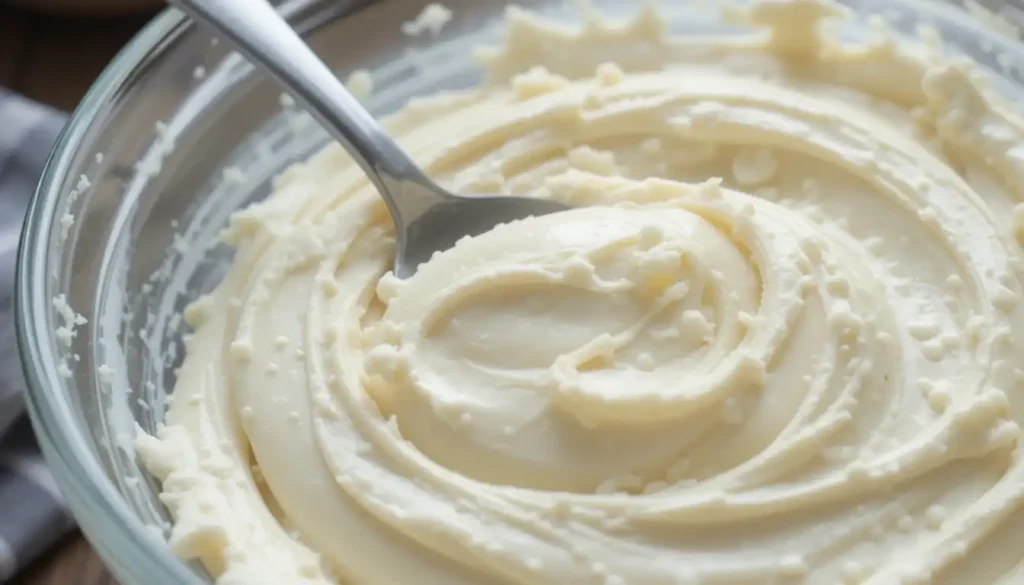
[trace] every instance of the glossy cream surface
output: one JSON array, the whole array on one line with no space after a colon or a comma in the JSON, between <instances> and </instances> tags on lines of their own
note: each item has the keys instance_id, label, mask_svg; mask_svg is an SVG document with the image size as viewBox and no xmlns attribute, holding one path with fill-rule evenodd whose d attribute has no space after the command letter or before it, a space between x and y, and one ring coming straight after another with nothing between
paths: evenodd
<instances>
[{"instance_id":1,"label":"glossy cream surface","mask_svg":"<svg viewBox=\"0 0 1024 585\"><path fill-rule=\"evenodd\" d=\"M459 585L625 585L740 584L1009 585L1024 582L1024 466L1018 444L1023 413L1024 126L1016 109L990 91L975 67L880 29L859 45L837 45L830 27L845 13L824 0L776 0L728 15L752 29L741 37L673 39L654 9L614 26L589 13L578 31L510 10L506 45L482 55L490 82L476 91L418 100L388 121L393 134L438 179L459 192L528 194L572 203L570 211L504 225L435 256L404 282L388 273L395 245L386 209L357 167L336 144L284 173L269 200L237 213L226 236L239 252L223 284L187 312L194 328L164 428L138 439L139 456L163 483L163 499L176 519L170 544L182 558L199 558L222 585L321 583Z\"/></svg>"}]
</instances>

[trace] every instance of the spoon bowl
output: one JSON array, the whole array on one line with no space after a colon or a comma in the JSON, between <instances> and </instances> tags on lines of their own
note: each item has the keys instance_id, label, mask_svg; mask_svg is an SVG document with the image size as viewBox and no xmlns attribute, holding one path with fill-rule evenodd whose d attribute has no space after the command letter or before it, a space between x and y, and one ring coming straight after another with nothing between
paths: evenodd
<instances>
[{"instance_id":1,"label":"spoon bowl","mask_svg":"<svg viewBox=\"0 0 1024 585\"><path fill-rule=\"evenodd\" d=\"M228 40L256 66L269 74L335 138L341 143L366 173L386 203L395 225L397 234L394 273L398 278L406 278L435 253L449 248L461 238L481 234L502 223L564 210L570 207L554 201L518 196L465 196L449 192L432 180L349 92L332 72L265 0L168 0L194 20L206 24Z\"/></svg>"},{"instance_id":2,"label":"spoon bowl","mask_svg":"<svg viewBox=\"0 0 1024 585\"><path fill-rule=\"evenodd\" d=\"M549 214L567 209L566 205L555 201L511 196L487 196L473 197L451 196L439 203L430 207L420 216L406 225L404 246L399 233L394 269L395 276L404 279L415 273L417 267L431 258L433 254L448 249L463 237L479 235L498 225L527 217Z\"/></svg>"}]
</instances>

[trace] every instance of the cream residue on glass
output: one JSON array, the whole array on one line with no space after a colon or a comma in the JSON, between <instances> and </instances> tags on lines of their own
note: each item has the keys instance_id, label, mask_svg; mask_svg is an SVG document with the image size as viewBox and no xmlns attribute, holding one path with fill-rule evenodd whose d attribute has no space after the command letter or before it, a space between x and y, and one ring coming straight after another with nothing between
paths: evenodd
<instances>
[{"instance_id":1,"label":"cream residue on glass","mask_svg":"<svg viewBox=\"0 0 1024 585\"><path fill-rule=\"evenodd\" d=\"M142 460L163 483L162 498L176 519L170 543L182 558L199 558L222 585L270 583L618 585L739 584L1009 585L1024 580L1024 467L1018 445L1024 410L1022 279L1024 275L1024 125L1017 111L987 88L972 65L940 58L918 43L884 34L858 45L838 45L827 26L844 12L825 0L775 0L730 13L756 33L728 39L671 39L653 8L618 28L591 15L576 33L510 9L506 44L482 55L491 82L476 91L416 101L389 120L389 129L428 171L456 192L528 194L572 203L572 211L506 224L437 255L405 282L389 274L395 242L386 208L359 169L337 144L281 175L272 198L236 214L227 235L239 253L224 282L186 314L194 328L164 428L137 441Z\"/></svg>"}]
</instances>

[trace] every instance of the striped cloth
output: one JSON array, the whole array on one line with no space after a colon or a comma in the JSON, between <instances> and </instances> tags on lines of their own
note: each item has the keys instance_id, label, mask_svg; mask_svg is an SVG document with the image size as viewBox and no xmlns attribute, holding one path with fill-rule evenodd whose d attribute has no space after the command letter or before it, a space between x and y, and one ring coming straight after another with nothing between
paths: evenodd
<instances>
[{"instance_id":1,"label":"striped cloth","mask_svg":"<svg viewBox=\"0 0 1024 585\"><path fill-rule=\"evenodd\" d=\"M64 114L31 102L0 88L0 583L4 582L52 546L73 528L64 500L43 460L24 412L24 405L21 394L24 384L16 346L12 312L15 257L20 229L26 208L47 155L65 120Z\"/></svg>"}]
</instances>

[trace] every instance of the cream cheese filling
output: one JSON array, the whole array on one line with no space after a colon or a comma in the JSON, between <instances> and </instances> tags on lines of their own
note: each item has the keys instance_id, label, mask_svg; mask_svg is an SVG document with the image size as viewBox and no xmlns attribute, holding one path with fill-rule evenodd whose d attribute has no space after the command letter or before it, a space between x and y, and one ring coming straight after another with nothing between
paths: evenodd
<instances>
[{"instance_id":1,"label":"cream cheese filling","mask_svg":"<svg viewBox=\"0 0 1024 585\"><path fill-rule=\"evenodd\" d=\"M1009 104L990 92L969 63L952 62L890 35L854 47L831 42L822 25L843 11L822 0L776 0L734 15L760 32L732 39L672 39L653 9L620 28L590 16L580 31L563 30L520 11L510 11L506 45L483 56L491 82L476 91L421 100L393 116L388 127L433 176L460 192L533 194L572 203L572 210L504 225L437 255L405 282L389 274L394 245L386 209L358 168L336 144L280 176L271 199L236 214L227 238L239 251L223 284L188 310L194 328L164 428L138 439L140 457L163 484L163 499L176 519L170 542L179 556L200 559L222 585L262 583L577 584L853 584L1007 585L1024 579L1024 468L1018 446L1024 403L1021 300L1024 271L1024 124Z\"/></svg>"}]
</instances>

